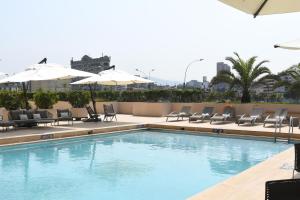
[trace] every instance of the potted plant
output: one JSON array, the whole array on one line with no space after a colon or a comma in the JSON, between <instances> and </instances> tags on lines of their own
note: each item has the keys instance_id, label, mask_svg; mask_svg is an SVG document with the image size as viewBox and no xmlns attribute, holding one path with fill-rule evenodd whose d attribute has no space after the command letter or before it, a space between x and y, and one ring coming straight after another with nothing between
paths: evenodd
<instances>
[{"instance_id":1,"label":"potted plant","mask_svg":"<svg viewBox=\"0 0 300 200\"><path fill-rule=\"evenodd\" d=\"M0 107L3 107L7 109L5 110L14 110L22 108L26 108L25 107L22 94L18 92L8 91L2 91L0 94Z\"/></svg>"},{"instance_id":2,"label":"potted plant","mask_svg":"<svg viewBox=\"0 0 300 200\"><path fill-rule=\"evenodd\" d=\"M68 93L68 100L72 106L73 108L71 109L72 115L73 117L77 119L86 118L88 115L87 111L85 107L90 101L89 93L85 91L73 91Z\"/></svg>"},{"instance_id":3,"label":"potted plant","mask_svg":"<svg viewBox=\"0 0 300 200\"><path fill-rule=\"evenodd\" d=\"M45 92L41 90L38 90L33 96L34 101L37 108L42 109L49 109L53 108L53 106L58 100L56 93L50 92L49 91Z\"/></svg>"}]
</instances>

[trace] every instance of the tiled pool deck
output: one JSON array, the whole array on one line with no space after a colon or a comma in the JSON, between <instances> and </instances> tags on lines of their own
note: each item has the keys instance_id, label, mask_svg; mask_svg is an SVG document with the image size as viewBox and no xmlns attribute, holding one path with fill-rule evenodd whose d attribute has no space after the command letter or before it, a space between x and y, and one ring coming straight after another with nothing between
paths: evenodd
<instances>
[{"instance_id":1,"label":"tiled pool deck","mask_svg":"<svg viewBox=\"0 0 300 200\"><path fill-rule=\"evenodd\" d=\"M273 137L274 127L270 126L265 128L260 124L254 126L238 125L233 123L223 124L209 124L208 122L202 123L188 123L188 121L169 122L165 122L165 118L161 117L140 117L128 115L118 115L118 122L106 122L90 123L75 122L73 126L65 124L58 126L54 126L30 128L11 130L7 132L0 132L0 145L24 142L38 141L50 139L58 139L66 137L71 137L82 136L90 134L100 134L115 131L119 131L145 127L154 128L172 129L192 131L203 132L209 132L222 130L223 134L228 134L249 135ZM239 199L250 200L264 199L265 189L265 182L269 180L292 178L292 173L294 158L294 150L291 148L233 177L206 190L190 198L190 200L215 200L213 199L235 200ZM300 130L294 127L294 134L291 134L292 138L300 139ZM281 131L283 137L288 137L288 126L284 126Z\"/></svg>"}]
</instances>

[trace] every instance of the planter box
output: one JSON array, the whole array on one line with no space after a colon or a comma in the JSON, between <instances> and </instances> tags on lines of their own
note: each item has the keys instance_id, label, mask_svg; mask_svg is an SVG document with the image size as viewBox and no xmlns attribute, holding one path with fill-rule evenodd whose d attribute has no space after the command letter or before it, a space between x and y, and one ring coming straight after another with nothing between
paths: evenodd
<instances>
[{"instance_id":1,"label":"planter box","mask_svg":"<svg viewBox=\"0 0 300 200\"><path fill-rule=\"evenodd\" d=\"M132 114L138 116L143 116L160 117L165 116L171 112L171 103L156 103L138 102L134 102L132 105Z\"/></svg>"},{"instance_id":2,"label":"planter box","mask_svg":"<svg viewBox=\"0 0 300 200\"><path fill-rule=\"evenodd\" d=\"M70 111L71 109L72 117L73 117L77 119L83 118L87 118L88 117L88 113L86 109L87 108L71 108Z\"/></svg>"},{"instance_id":3,"label":"planter box","mask_svg":"<svg viewBox=\"0 0 300 200\"><path fill-rule=\"evenodd\" d=\"M3 117L3 120L6 121L8 121L9 116L8 118L9 112L3 107L1 107L0 110L0 115L4 116Z\"/></svg>"},{"instance_id":4,"label":"planter box","mask_svg":"<svg viewBox=\"0 0 300 200\"><path fill-rule=\"evenodd\" d=\"M133 113L133 106L134 102L118 102L118 113L121 114L125 114L132 115Z\"/></svg>"},{"instance_id":5,"label":"planter box","mask_svg":"<svg viewBox=\"0 0 300 200\"><path fill-rule=\"evenodd\" d=\"M96 102L96 106L97 112L98 114L102 114L104 113L103 109L103 105L106 104L113 104L113 107L116 113L117 112L118 114L118 102ZM92 109L93 107L92 103L91 102L90 105Z\"/></svg>"}]
</instances>

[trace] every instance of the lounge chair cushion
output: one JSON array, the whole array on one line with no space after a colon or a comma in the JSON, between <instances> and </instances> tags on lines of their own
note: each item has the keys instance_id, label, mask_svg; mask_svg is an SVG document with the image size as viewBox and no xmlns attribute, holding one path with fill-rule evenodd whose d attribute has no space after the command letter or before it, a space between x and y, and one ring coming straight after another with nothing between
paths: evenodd
<instances>
[{"instance_id":1,"label":"lounge chair cushion","mask_svg":"<svg viewBox=\"0 0 300 200\"><path fill-rule=\"evenodd\" d=\"M20 120L20 116L18 115L23 114L24 114L23 111L19 110L13 110L9 112L9 113L11 120Z\"/></svg>"},{"instance_id":2,"label":"lounge chair cushion","mask_svg":"<svg viewBox=\"0 0 300 200\"><path fill-rule=\"evenodd\" d=\"M60 115L60 117L65 118L69 117L69 113L67 112L61 112Z\"/></svg>"},{"instance_id":3,"label":"lounge chair cushion","mask_svg":"<svg viewBox=\"0 0 300 200\"><path fill-rule=\"evenodd\" d=\"M196 119L194 120L200 119L204 119L210 116L210 114L206 113L196 113L198 114L194 114L191 116L190 117L191 120Z\"/></svg>"},{"instance_id":4,"label":"lounge chair cushion","mask_svg":"<svg viewBox=\"0 0 300 200\"><path fill-rule=\"evenodd\" d=\"M33 114L33 118L36 119L41 119L41 115L39 113L37 114Z\"/></svg>"},{"instance_id":5,"label":"lounge chair cushion","mask_svg":"<svg viewBox=\"0 0 300 200\"><path fill-rule=\"evenodd\" d=\"M255 119L254 117L243 117L238 120L240 121L251 121Z\"/></svg>"},{"instance_id":6,"label":"lounge chair cushion","mask_svg":"<svg viewBox=\"0 0 300 200\"><path fill-rule=\"evenodd\" d=\"M19 117L20 120L28 120L28 118L27 114L20 114Z\"/></svg>"},{"instance_id":7,"label":"lounge chair cushion","mask_svg":"<svg viewBox=\"0 0 300 200\"><path fill-rule=\"evenodd\" d=\"M173 112L167 115L165 116L168 117L176 117L180 114L177 112Z\"/></svg>"},{"instance_id":8,"label":"lounge chair cushion","mask_svg":"<svg viewBox=\"0 0 300 200\"><path fill-rule=\"evenodd\" d=\"M228 113L225 113L221 115L225 118L228 118L232 115Z\"/></svg>"},{"instance_id":9,"label":"lounge chair cushion","mask_svg":"<svg viewBox=\"0 0 300 200\"><path fill-rule=\"evenodd\" d=\"M224 120L226 118L223 116L215 116L210 119L217 120Z\"/></svg>"},{"instance_id":10,"label":"lounge chair cushion","mask_svg":"<svg viewBox=\"0 0 300 200\"><path fill-rule=\"evenodd\" d=\"M269 119L265 119L265 122L271 123L275 123L280 121L280 118L267 118Z\"/></svg>"},{"instance_id":11,"label":"lounge chair cushion","mask_svg":"<svg viewBox=\"0 0 300 200\"><path fill-rule=\"evenodd\" d=\"M35 114L39 114L42 119L47 118L49 118L48 113L48 111L44 110L39 110L35 112Z\"/></svg>"},{"instance_id":12,"label":"lounge chair cushion","mask_svg":"<svg viewBox=\"0 0 300 200\"><path fill-rule=\"evenodd\" d=\"M24 113L25 114L27 115L28 119L34 119L33 116L34 112L31 110L25 110Z\"/></svg>"}]
</instances>

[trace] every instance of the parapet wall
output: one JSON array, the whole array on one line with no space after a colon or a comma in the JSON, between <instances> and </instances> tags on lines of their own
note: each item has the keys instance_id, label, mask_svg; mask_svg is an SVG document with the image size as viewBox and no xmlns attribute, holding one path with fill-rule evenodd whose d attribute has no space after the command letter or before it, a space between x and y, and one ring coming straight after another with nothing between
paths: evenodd
<instances>
[{"instance_id":1,"label":"parapet wall","mask_svg":"<svg viewBox=\"0 0 300 200\"><path fill-rule=\"evenodd\" d=\"M222 113L225 106L230 106L234 107L237 115L248 113L255 107L264 108L266 114L273 113L276 109L280 108L284 108L288 109L289 115L300 117L300 105L298 104L252 104L242 104L220 103L161 103L139 102L97 102L96 106L98 113L103 113L103 104L113 104L115 111L120 114L125 114L139 116L143 116L160 117L164 116L172 111L180 111L182 106L191 106L193 112L201 112L205 106L211 106L215 108L214 112ZM57 109L70 109L76 111L79 109L73 109L69 102L61 101L55 104L51 110L52 113ZM4 115L4 119L6 119L7 112L4 108L0 108L0 114ZM32 108L36 108L34 102L30 102ZM83 113L87 114L86 112L80 111ZM92 103L89 104L92 106Z\"/></svg>"}]
</instances>

